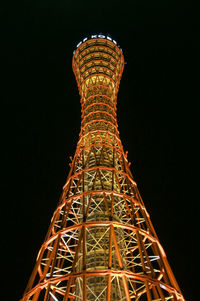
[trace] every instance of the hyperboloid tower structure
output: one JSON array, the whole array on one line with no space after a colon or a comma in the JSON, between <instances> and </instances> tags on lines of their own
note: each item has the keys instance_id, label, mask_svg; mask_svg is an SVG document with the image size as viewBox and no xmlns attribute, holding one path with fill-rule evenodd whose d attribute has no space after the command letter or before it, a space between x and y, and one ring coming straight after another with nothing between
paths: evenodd
<instances>
[{"instance_id":1,"label":"hyperboloid tower structure","mask_svg":"<svg viewBox=\"0 0 200 301\"><path fill-rule=\"evenodd\" d=\"M39 252L36 263L22 300L66 301L70 300L97 301L148 300L184 300L180 290L152 224L129 168L127 156L123 149L118 130L116 112L117 93L124 66L124 58L121 50L115 41L102 35L94 35L79 43L73 57L73 70L75 74L81 99L82 111L82 117L80 135L76 150L60 201L53 215L48 232Z\"/></svg>"}]
</instances>

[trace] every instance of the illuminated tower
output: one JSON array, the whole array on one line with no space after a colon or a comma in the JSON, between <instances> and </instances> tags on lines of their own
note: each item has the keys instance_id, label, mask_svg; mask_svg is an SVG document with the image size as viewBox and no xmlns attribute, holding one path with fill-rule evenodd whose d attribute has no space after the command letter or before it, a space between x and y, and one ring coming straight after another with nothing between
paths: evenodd
<instances>
[{"instance_id":1,"label":"illuminated tower","mask_svg":"<svg viewBox=\"0 0 200 301\"><path fill-rule=\"evenodd\" d=\"M124 153L118 130L116 112L117 93L124 66L124 60L122 51L113 39L101 35L94 35L78 44L73 56L73 70L75 74L81 99L82 111L82 117L80 135L75 154L71 164L71 168L58 205L53 215L48 232L39 252L36 263L22 300L66 301L71 300L97 301L148 300L184 300L164 252L153 227L150 218L139 193L135 182L130 171L126 153Z\"/></svg>"}]
</instances>

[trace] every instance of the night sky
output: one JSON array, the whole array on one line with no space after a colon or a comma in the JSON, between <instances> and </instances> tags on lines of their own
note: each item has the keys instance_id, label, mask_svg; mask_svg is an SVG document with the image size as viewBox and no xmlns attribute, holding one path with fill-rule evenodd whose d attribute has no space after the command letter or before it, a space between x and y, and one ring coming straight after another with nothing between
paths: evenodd
<instances>
[{"instance_id":1,"label":"night sky","mask_svg":"<svg viewBox=\"0 0 200 301\"><path fill-rule=\"evenodd\" d=\"M195 300L196 285L194 275L197 269L197 263L195 258L198 254L198 232L199 198L193 196L197 158L195 154L199 135L197 128L199 118L198 115L200 55L199 50L199 11L188 2L164 1L113 1L25 0L22 4L17 1L2 10L5 22L1 36L2 46L3 79L1 80L3 95L1 115L2 127L1 162L3 179L2 198L2 229L3 236L1 266L4 282L2 286L6 292L7 300L18 300L22 295L35 263L37 254L46 234L53 213L56 207L69 170L69 156L74 156L80 128L80 101L74 75L71 68L73 50L81 39L96 33L110 34L118 43L123 50L126 63L120 86L118 97L118 120L120 135L125 151L127 150L132 172L159 238L165 250L170 264L185 297L187 301Z\"/></svg>"}]
</instances>

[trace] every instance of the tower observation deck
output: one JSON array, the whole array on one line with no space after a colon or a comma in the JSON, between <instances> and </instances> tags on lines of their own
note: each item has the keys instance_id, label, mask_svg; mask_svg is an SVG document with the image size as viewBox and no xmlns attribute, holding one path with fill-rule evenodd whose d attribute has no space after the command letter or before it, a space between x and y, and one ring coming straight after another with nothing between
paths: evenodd
<instances>
[{"instance_id":1,"label":"tower observation deck","mask_svg":"<svg viewBox=\"0 0 200 301\"><path fill-rule=\"evenodd\" d=\"M61 301L72 300L105 301L139 300L143 301L160 300L184 300L180 290L155 231L130 170L127 156L123 149L118 130L116 111L117 94L124 66L124 59L122 51L115 41L103 35L93 35L79 43L74 51L72 64L78 87L81 100L82 111L81 130L74 157L71 164L69 173L58 205L53 215L50 226L37 258L35 266L22 299L24 301Z\"/></svg>"}]
</instances>

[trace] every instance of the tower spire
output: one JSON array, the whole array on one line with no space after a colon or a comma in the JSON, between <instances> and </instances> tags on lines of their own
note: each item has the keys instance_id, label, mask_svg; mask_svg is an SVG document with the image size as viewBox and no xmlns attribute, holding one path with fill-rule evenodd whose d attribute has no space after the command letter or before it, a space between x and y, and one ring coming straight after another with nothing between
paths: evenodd
<instances>
[{"instance_id":1,"label":"tower spire","mask_svg":"<svg viewBox=\"0 0 200 301\"><path fill-rule=\"evenodd\" d=\"M38 255L35 266L22 299L23 301L38 300L62 301L72 300L97 301L148 300L184 300L179 287L167 260L165 253L159 241L129 168L129 164L119 136L116 111L117 94L124 66L124 59L122 51L117 44L110 36L94 35L79 43L73 57L72 67L76 78L81 99L82 113L80 136L68 176L58 205L53 215L47 235Z\"/></svg>"}]
</instances>

